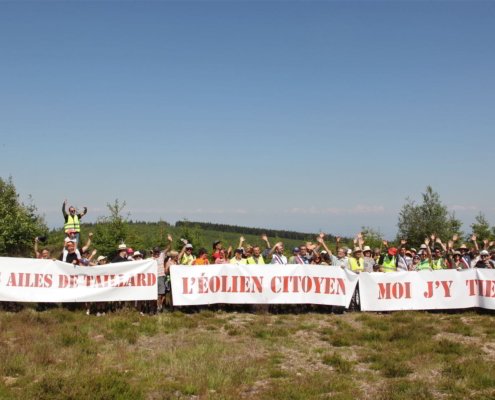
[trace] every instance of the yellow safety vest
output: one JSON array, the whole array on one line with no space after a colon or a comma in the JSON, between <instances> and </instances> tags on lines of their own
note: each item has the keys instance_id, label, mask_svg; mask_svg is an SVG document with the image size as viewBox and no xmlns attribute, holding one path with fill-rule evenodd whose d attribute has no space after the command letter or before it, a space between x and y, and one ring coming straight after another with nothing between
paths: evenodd
<instances>
[{"instance_id":1,"label":"yellow safety vest","mask_svg":"<svg viewBox=\"0 0 495 400\"><path fill-rule=\"evenodd\" d=\"M196 258L192 255L188 255L184 254L181 259L180 265L192 265L192 263L195 259Z\"/></svg>"},{"instance_id":2,"label":"yellow safety vest","mask_svg":"<svg viewBox=\"0 0 495 400\"><path fill-rule=\"evenodd\" d=\"M357 259L354 257L350 257L348 260L351 271L358 272L363 272L364 270L364 258L361 258Z\"/></svg>"},{"instance_id":3,"label":"yellow safety vest","mask_svg":"<svg viewBox=\"0 0 495 400\"><path fill-rule=\"evenodd\" d=\"M263 257L260 255L257 259L257 263L253 256L248 257L247 260L247 264L257 264L264 265L265 263Z\"/></svg>"},{"instance_id":4,"label":"yellow safety vest","mask_svg":"<svg viewBox=\"0 0 495 400\"><path fill-rule=\"evenodd\" d=\"M431 263L433 263L432 269L437 270L445 269L445 264L443 259L441 258L437 259L439 260L435 260Z\"/></svg>"},{"instance_id":5,"label":"yellow safety vest","mask_svg":"<svg viewBox=\"0 0 495 400\"><path fill-rule=\"evenodd\" d=\"M428 259L424 260L423 259L417 267L417 270L429 270L431 267L430 263Z\"/></svg>"},{"instance_id":6,"label":"yellow safety vest","mask_svg":"<svg viewBox=\"0 0 495 400\"><path fill-rule=\"evenodd\" d=\"M386 272L395 272L396 270L396 260L395 256L391 258L390 258L387 256L385 256L382 263L382 267L385 273Z\"/></svg>"},{"instance_id":7,"label":"yellow safety vest","mask_svg":"<svg viewBox=\"0 0 495 400\"><path fill-rule=\"evenodd\" d=\"M74 229L75 231L79 233L80 231L80 224L79 219L77 214L72 217L73 216L69 214L67 220L67 221L64 225L64 231L66 232L70 229Z\"/></svg>"}]
</instances>

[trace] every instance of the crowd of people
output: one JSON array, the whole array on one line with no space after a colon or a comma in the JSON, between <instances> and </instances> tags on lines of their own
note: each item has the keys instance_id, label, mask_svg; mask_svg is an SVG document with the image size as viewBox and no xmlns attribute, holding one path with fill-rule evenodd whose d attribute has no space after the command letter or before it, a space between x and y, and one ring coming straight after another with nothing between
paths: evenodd
<instances>
[{"instance_id":1,"label":"crowd of people","mask_svg":"<svg viewBox=\"0 0 495 400\"><path fill-rule=\"evenodd\" d=\"M238 245L225 247L221 240L214 241L210 252L204 248L194 249L193 245L182 238L182 248L177 250L173 249L173 237L168 233L166 246L153 248L150 252L135 250L123 243L118 246L116 256L110 260L104 255L100 255L95 259L97 249L90 250L93 234L89 233L87 241L84 246L80 247L80 220L87 212L87 207L79 214L72 205L66 213L66 201L62 208L65 222L64 226L65 236L63 247L58 259L65 262L83 266L105 265L109 262L114 263L143 260L148 252L150 259L156 260L158 268L158 289L156 307L150 307L158 312L162 312L167 294L171 292L170 273L171 264L190 265L228 264L232 265L297 264L319 265L344 268L356 273L367 272L380 272L387 273L401 271L439 270L444 269L495 268L495 252L494 243L484 239L481 250L475 235L470 238L472 243L469 247L455 235L445 243L433 234L425 239L418 249L407 245L407 239L402 239L396 248L384 240L379 247L372 248L366 244L364 236L360 232L355 236L353 249L342 245L340 237L336 237L336 244L329 246L325 240L326 235L322 232L315 238L315 242L307 241L293 248L289 255L281 241L271 245L266 234L261 236L263 246L247 244L244 237L240 237ZM39 250L39 238L35 238L34 250L36 258L52 259L49 249ZM139 309L150 309L148 302L140 302ZM335 248L335 254L330 248Z\"/></svg>"}]
</instances>

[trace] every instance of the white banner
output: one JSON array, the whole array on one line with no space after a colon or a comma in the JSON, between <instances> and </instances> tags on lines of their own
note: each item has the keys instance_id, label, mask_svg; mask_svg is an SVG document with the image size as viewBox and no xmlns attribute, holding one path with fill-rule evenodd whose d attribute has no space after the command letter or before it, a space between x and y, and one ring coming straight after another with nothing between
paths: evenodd
<instances>
[{"instance_id":1,"label":"white banner","mask_svg":"<svg viewBox=\"0 0 495 400\"><path fill-rule=\"evenodd\" d=\"M468 269L459 271L455 270L446 270L390 273L361 273L359 277L359 286L361 305L361 310L366 311L420 310L437 309L456 309L478 307L495 309L495 270Z\"/></svg>"},{"instance_id":2,"label":"white banner","mask_svg":"<svg viewBox=\"0 0 495 400\"><path fill-rule=\"evenodd\" d=\"M152 300L157 298L157 265L155 260L136 261L89 267L76 266L58 261L18 258L6 258L0 257L0 301L27 302L72 302Z\"/></svg>"},{"instance_id":3,"label":"white banner","mask_svg":"<svg viewBox=\"0 0 495 400\"><path fill-rule=\"evenodd\" d=\"M175 265L171 267L171 273L173 304L177 306L196 305L220 303L243 304L317 304L343 306L348 307L357 283L358 275L337 267L310 265L239 265L221 264L202 266L185 266Z\"/></svg>"}]
</instances>

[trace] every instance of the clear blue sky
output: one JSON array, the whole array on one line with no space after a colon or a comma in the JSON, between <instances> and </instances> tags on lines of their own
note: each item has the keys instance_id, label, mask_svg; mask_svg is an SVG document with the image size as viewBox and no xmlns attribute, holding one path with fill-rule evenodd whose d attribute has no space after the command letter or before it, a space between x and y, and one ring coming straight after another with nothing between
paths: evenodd
<instances>
[{"instance_id":1,"label":"clear blue sky","mask_svg":"<svg viewBox=\"0 0 495 400\"><path fill-rule=\"evenodd\" d=\"M397 215L407 196L416 200L429 184L462 221L466 232L480 210L494 224L493 150L495 143L495 2L310 2L306 1L210 2L0 2L0 177L12 176L23 201L30 195L50 226L62 226L60 207L65 198L77 207L89 206L88 221L106 213L105 203L124 199L133 220L193 220L350 235L366 224L392 237L396 234Z\"/></svg>"}]
</instances>

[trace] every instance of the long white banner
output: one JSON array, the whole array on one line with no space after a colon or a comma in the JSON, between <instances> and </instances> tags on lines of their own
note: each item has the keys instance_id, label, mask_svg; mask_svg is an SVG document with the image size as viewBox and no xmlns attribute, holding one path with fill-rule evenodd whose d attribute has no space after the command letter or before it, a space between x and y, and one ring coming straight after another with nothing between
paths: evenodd
<instances>
[{"instance_id":1,"label":"long white banner","mask_svg":"<svg viewBox=\"0 0 495 400\"><path fill-rule=\"evenodd\" d=\"M368 311L417 310L440 309L454 309L478 307L490 309L495 309L495 270L469 269L461 271L450 270L386 273L362 273L359 277L359 287L361 303L361 310Z\"/></svg>"},{"instance_id":2,"label":"long white banner","mask_svg":"<svg viewBox=\"0 0 495 400\"><path fill-rule=\"evenodd\" d=\"M195 266L185 266L175 265L171 267L171 273L173 304L179 306L196 305L220 303L245 304L316 304L342 306L348 307L357 283L358 276L351 272L334 267L291 265L238 265L223 264L219 265Z\"/></svg>"},{"instance_id":3,"label":"long white banner","mask_svg":"<svg viewBox=\"0 0 495 400\"><path fill-rule=\"evenodd\" d=\"M17 258L6 258L0 257L0 301L27 302L81 302L104 301L152 300L157 298L157 265L155 260L149 260L110 264L104 266L84 267L76 266L58 261Z\"/></svg>"}]
</instances>

